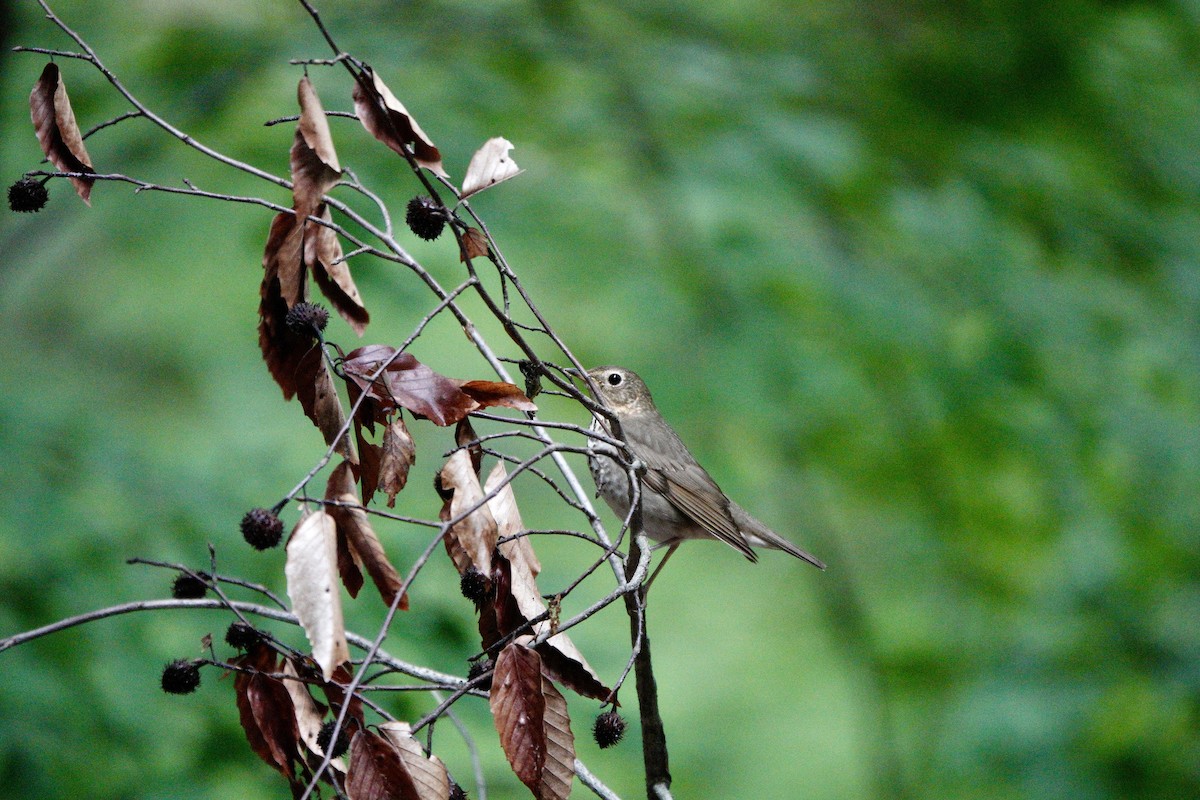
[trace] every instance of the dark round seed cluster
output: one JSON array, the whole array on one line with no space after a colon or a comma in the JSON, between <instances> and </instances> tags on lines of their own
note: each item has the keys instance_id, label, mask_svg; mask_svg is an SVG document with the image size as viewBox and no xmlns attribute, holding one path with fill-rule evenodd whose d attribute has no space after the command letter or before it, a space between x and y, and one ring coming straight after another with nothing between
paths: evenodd
<instances>
[{"instance_id":1,"label":"dark round seed cluster","mask_svg":"<svg viewBox=\"0 0 1200 800\"><path fill-rule=\"evenodd\" d=\"M289 309L285 317L285 325L295 334L314 338L326 328L330 317L329 311L322 306L305 301L296 304Z\"/></svg>"},{"instance_id":2,"label":"dark round seed cluster","mask_svg":"<svg viewBox=\"0 0 1200 800\"><path fill-rule=\"evenodd\" d=\"M204 597L208 589L208 585L203 574L179 573L172 584L172 596L177 599L199 599Z\"/></svg>"},{"instance_id":3,"label":"dark round seed cluster","mask_svg":"<svg viewBox=\"0 0 1200 800\"><path fill-rule=\"evenodd\" d=\"M11 185L8 190L8 202L11 210L15 212L27 213L40 211L47 203L49 196L48 191L42 182L29 177L23 177Z\"/></svg>"},{"instance_id":4,"label":"dark round seed cluster","mask_svg":"<svg viewBox=\"0 0 1200 800\"><path fill-rule=\"evenodd\" d=\"M225 636L226 643L238 650L248 650L263 640L262 633L249 624L239 621L235 621L228 626Z\"/></svg>"},{"instance_id":5,"label":"dark round seed cluster","mask_svg":"<svg viewBox=\"0 0 1200 800\"><path fill-rule=\"evenodd\" d=\"M335 720L329 720L323 724L317 736L316 741L322 752L329 753L332 758L338 758L346 752L349 746L349 741L344 727L339 731L331 753L330 746Z\"/></svg>"},{"instance_id":6,"label":"dark round seed cluster","mask_svg":"<svg viewBox=\"0 0 1200 800\"><path fill-rule=\"evenodd\" d=\"M245 539L250 545L259 550L264 550L277 546L281 539L283 530L283 524L279 517L269 510L262 508L255 508L245 514L242 519L240 525L241 531Z\"/></svg>"},{"instance_id":7,"label":"dark round seed cluster","mask_svg":"<svg viewBox=\"0 0 1200 800\"><path fill-rule=\"evenodd\" d=\"M162 688L165 692L173 694L188 694L194 691L200 684L200 672L197 664L186 659L178 659L167 664L162 672L161 681Z\"/></svg>"},{"instance_id":8,"label":"dark round seed cluster","mask_svg":"<svg viewBox=\"0 0 1200 800\"><path fill-rule=\"evenodd\" d=\"M620 742L624 735L626 728L626 722L614 709L601 714L596 718L593 729L593 735L596 742L601 749L614 746Z\"/></svg>"},{"instance_id":9,"label":"dark round seed cluster","mask_svg":"<svg viewBox=\"0 0 1200 800\"><path fill-rule=\"evenodd\" d=\"M407 204L406 222L412 232L424 240L431 241L437 238L442 232L446 221L444 213L437 203L429 196L416 196Z\"/></svg>"},{"instance_id":10,"label":"dark round seed cluster","mask_svg":"<svg viewBox=\"0 0 1200 800\"><path fill-rule=\"evenodd\" d=\"M463 595L477 604L481 603L488 598L491 589L491 584L488 578L480 571L474 567L470 567L461 577L460 588Z\"/></svg>"}]
</instances>

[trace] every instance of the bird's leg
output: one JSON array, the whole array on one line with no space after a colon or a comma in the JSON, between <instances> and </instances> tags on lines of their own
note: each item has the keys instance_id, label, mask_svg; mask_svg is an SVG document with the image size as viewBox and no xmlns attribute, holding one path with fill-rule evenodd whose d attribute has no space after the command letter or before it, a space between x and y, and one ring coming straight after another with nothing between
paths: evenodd
<instances>
[{"instance_id":1,"label":"bird's leg","mask_svg":"<svg viewBox=\"0 0 1200 800\"><path fill-rule=\"evenodd\" d=\"M661 546L668 546L668 550L647 581L643 590L643 596L647 593L656 577L679 546L680 541L676 541L667 545L665 544Z\"/></svg>"}]
</instances>

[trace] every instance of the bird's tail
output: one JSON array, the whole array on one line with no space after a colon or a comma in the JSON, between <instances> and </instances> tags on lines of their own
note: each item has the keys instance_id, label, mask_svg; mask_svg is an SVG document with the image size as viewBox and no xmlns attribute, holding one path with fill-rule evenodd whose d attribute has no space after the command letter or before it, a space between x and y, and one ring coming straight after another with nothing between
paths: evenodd
<instances>
[{"instance_id":1,"label":"bird's tail","mask_svg":"<svg viewBox=\"0 0 1200 800\"><path fill-rule=\"evenodd\" d=\"M822 570L826 568L825 564L815 556L800 548L776 533L755 518L735 503L730 502L730 510L736 524L748 543L754 547L763 547L780 550L805 561Z\"/></svg>"}]
</instances>

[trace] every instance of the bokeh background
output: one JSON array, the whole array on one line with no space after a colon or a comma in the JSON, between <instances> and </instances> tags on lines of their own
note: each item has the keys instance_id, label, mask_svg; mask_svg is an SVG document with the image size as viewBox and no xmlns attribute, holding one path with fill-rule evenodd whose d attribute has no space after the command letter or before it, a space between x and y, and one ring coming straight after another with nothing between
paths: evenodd
<instances>
[{"instance_id":1,"label":"bokeh background","mask_svg":"<svg viewBox=\"0 0 1200 800\"><path fill-rule=\"evenodd\" d=\"M663 410L730 494L829 562L826 574L772 553L755 566L715 543L684 547L654 587L650 621L677 798L1179 798L1200 796L1200 13L1196 2L780 2L377 2L320 3L341 46L373 63L439 146L454 177L487 136L507 136L526 174L474 202L544 312L585 362L629 365L647 378ZM212 542L222 570L282 588L282 552L252 553L236 530L242 512L282 497L324 449L296 404L285 404L260 361L255 334L259 262L270 215L259 209L97 185L90 210L57 182L43 213L0 217L0 636L104 605L168 594L170 574L122 563L132 555L205 565ZM213 611L132 615L71 630L0 655L0 783L6 796L52 798L286 798L287 786L246 748L228 681L209 670L196 696L165 697L156 684L164 661L199 654L201 635L220 637L229 619ZM286 61L328 53L296 2L62 0L53 4L143 100L204 142L265 169L285 173L293 128L261 123L293 112L298 69ZM211 162L135 120L88 140L98 169L288 203L286 193ZM45 58L7 52L13 44L71 47L30 1L0 4L0 161L5 185L39 164L25 100ZM386 646L398 656L461 673L478 643L470 608L443 558L423 576ZM373 321L365 341L398 344L432 304L413 277L389 264L354 263ZM340 157L400 213L417 185L353 120L333 123ZM596 704L571 700L580 757L625 798L642 796L638 737L601 754L587 735ZM613 608L574 634L606 681L617 677L628 652L624 613ZM397 505L405 513L435 517L439 502L428 484L451 434L421 426L413 481ZM434 324L414 353L451 376L489 377L449 320ZM127 110L103 79L81 62L61 63L84 128ZM459 704L485 761L491 799L529 796L507 770L482 703ZM578 542L545 541L543 591L563 584L593 553ZM579 525L535 481L517 487L529 526ZM462 278L451 242L422 243L402 229L399 237L445 285ZM395 561L409 564L429 534L397 525L379 527ZM434 744L469 788L470 766L461 739L443 723ZM345 72L313 70L327 109L350 109ZM371 634L383 606L366 592L350 610L354 627ZM390 707L412 719L432 707L430 698L405 695ZM548 397L543 415L583 423L579 408ZM328 334L349 349L356 337L338 320Z\"/></svg>"}]
</instances>

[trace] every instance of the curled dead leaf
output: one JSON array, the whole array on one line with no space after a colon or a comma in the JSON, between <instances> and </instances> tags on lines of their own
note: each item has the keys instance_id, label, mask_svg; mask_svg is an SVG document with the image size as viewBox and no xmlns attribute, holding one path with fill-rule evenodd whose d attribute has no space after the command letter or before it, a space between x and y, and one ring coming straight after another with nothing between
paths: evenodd
<instances>
[{"instance_id":1,"label":"curled dead leaf","mask_svg":"<svg viewBox=\"0 0 1200 800\"><path fill-rule=\"evenodd\" d=\"M535 792L538 800L565 800L570 796L575 774L574 764L575 760L574 742L566 700L550 680L542 675L542 691L545 703L544 726L546 745L546 754L544 767L539 785Z\"/></svg>"},{"instance_id":2,"label":"curled dead leaf","mask_svg":"<svg viewBox=\"0 0 1200 800\"><path fill-rule=\"evenodd\" d=\"M391 606L403 585L403 580L387 557L381 542L371 526L365 509L358 504L350 464L344 461L331 474L327 484L326 499L339 501L340 505L328 507L336 523L339 534L344 534L352 552L367 571L386 605ZM402 596L397 607L405 611L408 607L408 596Z\"/></svg>"},{"instance_id":3,"label":"curled dead leaf","mask_svg":"<svg viewBox=\"0 0 1200 800\"><path fill-rule=\"evenodd\" d=\"M473 156L465 174L460 198L465 199L485 189L516 176L523 171L518 167L509 154L514 145L503 137L495 137L488 140Z\"/></svg>"},{"instance_id":4,"label":"curled dead leaf","mask_svg":"<svg viewBox=\"0 0 1200 800\"><path fill-rule=\"evenodd\" d=\"M349 800L422 800L415 783L394 745L379 734L364 729L358 731L351 742L349 767L346 775L345 788Z\"/></svg>"},{"instance_id":5,"label":"curled dead leaf","mask_svg":"<svg viewBox=\"0 0 1200 800\"><path fill-rule=\"evenodd\" d=\"M338 573L335 520L322 509L302 517L287 542L287 560L285 566L287 593L292 603L292 609L299 620L312 647L314 659L321 667L324 678L328 681L339 664L349 659L338 582Z\"/></svg>"},{"instance_id":6,"label":"curled dead leaf","mask_svg":"<svg viewBox=\"0 0 1200 800\"><path fill-rule=\"evenodd\" d=\"M304 75L300 80L297 91L301 112L290 156L293 185L293 195L297 212L307 216L322 203L322 197L340 178L341 170L325 112L308 76Z\"/></svg>"},{"instance_id":7,"label":"curled dead leaf","mask_svg":"<svg viewBox=\"0 0 1200 800\"><path fill-rule=\"evenodd\" d=\"M304 257L319 288L335 309L361 337L370 318L344 256L336 231L329 227L308 220L304 242ZM314 216L328 223L332 221L329 209L325 204L320 204L314 212Z\"/></svg>"},{"instance_id":8,"label":"curled dead leaf","mask_svg":"<svg viewBox=\"0 0 1200 800\"><path fill-rule=\"evenodd\" d=\"M95 172L72 108L58 65L51 61L43 70L30 95L31 117L38 140L46 157L62 172L89 173ZM90 206L90 192L95 180L85 177L71 177L70 180L80 198Z\"/></svg>"},{"instance_id":9,"label":"curled dead leaf","mask_svg":"<svg viewBox=\"0 0 1200 800\"><path fill-rule=\"evenodd\" d=\"M410 724L402 721L393 721L380 724L379 729L382 735L396 748L405 767L412 778L421 800L448 800L450 793L450 781L445 765L437 756L431 754L427 756L419 742L413 737Z\"/></svg>"},{"instance_id":10,"label":"curled dead leaf","mask_svg":"<svg viewBox=\"0 0 1200 800\"><path fill-rule=\"evenodd\" d=\"M387 496L387 506L392 509L395 504L395 497L406 485L410 468L415 461L415 445L400 413L398 411L395 418L390 422L385 430L380 457L378 475L378 485Z\"/></svg>"},{"instance_id":11,"label":"curled dead leaf","mask_svg":"<svg viewBox=\"0 0 1200 800\"><path fill-rule=\"evenodd\" d=\"M469 227L463 231L460 258L464 262L476 258L488 257L489 247L486 235L479 228Z\"/></svg>"},{"instance_id":12,"label":"curled dead leaf","mask_svg":"<svg viewBox=\"0 0 1200 800\"><path fill-rule=\"evenodd\" d=\"M440 153L415 120L373 69L368 66L356 78L353 96L356 112L365 129L373 136L398 154L407 155L406 146L411 146L411 153L418 164L441 176L446 177Z\"/></svg>"},{"instance_id":13,"label":"curled dead leaf","mask_svg":"<svg viewBox=\"0 0 1200 800\"><path fill-rule=\"evenodd\" d=\"M547 746L545 726L546 699L542 687L541 660L536 652L515 642L505 647L497 657L489 698L489 703L502 748L516 776L536 794L542 781L547 755Z\"/></svg>"},{"instance_id":14,"label":"curled dead leaf","mask_svg":"<svg viewBox=\"0 0 1200 800\"><path fill-rule=\"evenodd\" d=\"M439 473L438 483L442 491L449 494L440 513L443 522L457 518L470 509L474 509L448 529L443 540L448 553L460 574L464 574L473 567L484 575L490 575L492 570L492 555L497 539L497 526L487 505L482 502L484 494L472 465L469 453L465 450L455 450Z\"/></svg>"}]
</instances>

